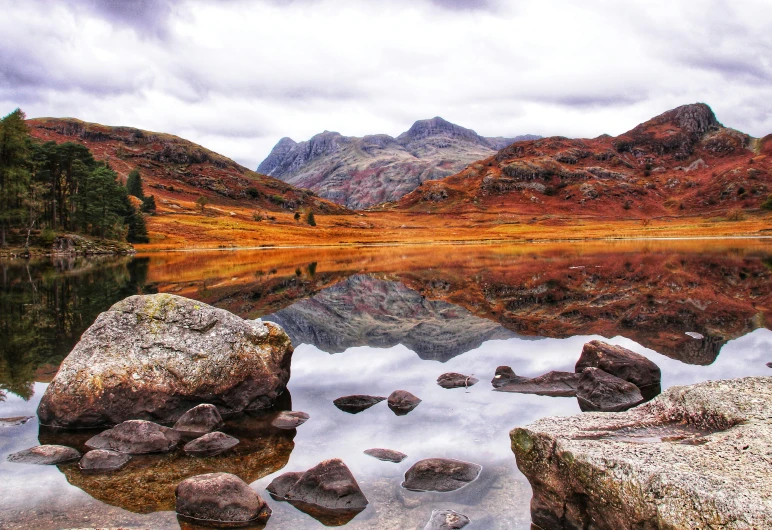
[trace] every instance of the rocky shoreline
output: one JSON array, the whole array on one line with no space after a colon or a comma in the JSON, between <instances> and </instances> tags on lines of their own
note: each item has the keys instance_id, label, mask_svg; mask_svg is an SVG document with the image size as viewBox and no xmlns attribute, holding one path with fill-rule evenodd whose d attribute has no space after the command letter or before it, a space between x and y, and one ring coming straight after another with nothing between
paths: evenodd
<instances>
[{"instance_id":1,"label":"rocky shoreline","mask_svg":"<svg viewBox=\"0 0 772 530\"><path fill-rule=\"evenodd\" d=\"M105 239L99 240L75 234L69 234L56 237L50 246L42 245L38 242L26 248L22 246L14 246L0 249L0 258L23 259L34 257L86 256L97 255L126 255L135 254L136 250L130 243Z\"/></svg>"}]
</instances>

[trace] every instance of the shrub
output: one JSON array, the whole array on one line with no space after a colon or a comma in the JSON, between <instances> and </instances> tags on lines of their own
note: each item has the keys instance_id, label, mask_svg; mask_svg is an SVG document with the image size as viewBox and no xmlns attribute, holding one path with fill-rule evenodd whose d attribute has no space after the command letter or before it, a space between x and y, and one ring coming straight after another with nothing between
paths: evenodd
<instances>
[{"instance_id":1,"label":"shrub","mask_svg":"<svg viewBox=\"0 0 772 530\"><path fill-rule=\"evenodd\" d=\"M204 196L200 196L195 202L195 203L203 214L204 211L206 206L210 202L208 198Z\"/></svg>"},{"instance_id":2,"label":"shrub","mask_svg":"<svg viewBox=\"0 0 772 530\"><path fill-rule=\"evenodd\" d=\"M251 199L255 199L259 198L260 194L259 190L258 190L254 187L249 186L245 190L246 193Z\"/></svg>"},{"instance_id":3,"label":"shrub","mask_svg":"<svg viewBox=\"0 0 772 530\"><path fill-rule=\"evenodd\" d=\"M48 247L52 245L56 239L57 235L55 231L49 228L45 228L47 229L42 230L40 234L40 241L42 246Z\"/></svg>"},{"instance_id":4,"label":"shrub","mask_svg":"<svg viewBox=\"0 0 772 530\"><path fill-rule=\"evenodd\" d=\"M761 204L761 208L767 210L772 210L772 195L769 195L765 201Z\"/></svg>"},{"instance_id":5,"label":"shrub","mask_svg":"<svg viewBox=\"0 0 772 530\"><path fill-rule=\"evenodd\" d=\"M313 211L309 210L306 215L306 222L311 226L316 226L316 224Z\"/></svg>"}]
</instances>

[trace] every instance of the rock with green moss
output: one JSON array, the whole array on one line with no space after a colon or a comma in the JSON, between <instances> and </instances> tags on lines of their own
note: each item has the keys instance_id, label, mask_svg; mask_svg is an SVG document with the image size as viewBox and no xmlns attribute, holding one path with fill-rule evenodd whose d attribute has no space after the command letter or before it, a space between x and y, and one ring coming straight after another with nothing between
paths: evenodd
<instances>
[{"instance_id":1,"label":"rock with green moss","mask_svg":"<svg viewBox=\"0 0 772 530\"><path fill-rule=\"evenodd\" d=\"M754 377L671 388L651 402L622 413L587 413L572 417L546 418L526 427L514 429L510 434L518 467L530 481L533 491L531 510L533 523L543 529L570 529L591 528L599 530L635 529L646 530L708 528L736 529L772 528L772 470L769 459L769 449L772 445L772 377Z\"/></svg>"},{"instance_id":2,"label":"rock with green moss","mask_svg":"<svg viewBox=\"0 0 772 530\"><path fill-rule=\"evenodd\" d=\"M141 419L171 424L192 407L204 402L216 406L221 414L270 408L284 390L289 379L292 348L290 340L280 327L271 323L245 320L227 311L175 295L158 294L128 297L100 315L63 362L58 373L45 392L38 409L41 424L59 427L94 427L117 424L130 419Z\"/></svg>"}]
</instances>

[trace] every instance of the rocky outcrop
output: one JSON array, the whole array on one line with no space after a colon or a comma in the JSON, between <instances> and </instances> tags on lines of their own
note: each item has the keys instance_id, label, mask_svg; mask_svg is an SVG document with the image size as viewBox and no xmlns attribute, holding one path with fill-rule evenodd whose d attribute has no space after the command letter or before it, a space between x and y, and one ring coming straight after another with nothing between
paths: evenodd
<instances>
[{"instance_id":1,"label":"rocky outcrop","mask_svg":"<svg viewBox=\"0 0 772 530\"><path fill-rule=\"evenodd\" d=\"M56 376L45 392L38 409L41 424L59 427L92 427L119 423L128 419L143 419L172 423L192 407L204 402L213 404L223 413L270 408L287 386L292 350L290 339L275 324L244 320L226 311L175 295L159 294L129 297L102 313L63 362Z\"/></svg>"},{"instance_id":2,"label":"rocky outcrop","mask_svg":"<svg viewBox=\"0 0 772 530\"><path fill-rule=\"evenodd\" d=\"M542 419L529 426L514 429L510 434L518 467L530 481L534 494L531 504L532 521L541 528L571 530L591 527L600 530L639 529L714 528L737 529L772 527L772 468L769 464L769 448L772 443L772 421L768 412L772 404L772 377L753 377L740 379L708 382L685 387L672 387L651 402L622 413L586 413L579 416Z\"/></svg>"},{"instance_id":3,"label":"rocky outcrop","mask_svg":"<svg viewBox=\"0 0 772 530\"><path fill-rule=\"evenodd\" d=\"M239 477L226 473L213 473L191 477L178 484L175 492L176 500L176 512L181 518L190 520L191 522L217 526L245 526L259 521L264 523L271 516L271 511L266 502Z\"/></svg>"},{"instance_id":4,"label":"rocky outcrop","mask_svg":"<svg viewBox=\"0 0 772 530\"><path fill-rule=\"evenodd\" d=\"M415 464L405 473L405 479L401 486L407 489L417 491L426 491L447 492L456 490L475 480L479 475L482 468L476 464L452 459L438 458L423 459Z\"/></svg>"}]
</instances>

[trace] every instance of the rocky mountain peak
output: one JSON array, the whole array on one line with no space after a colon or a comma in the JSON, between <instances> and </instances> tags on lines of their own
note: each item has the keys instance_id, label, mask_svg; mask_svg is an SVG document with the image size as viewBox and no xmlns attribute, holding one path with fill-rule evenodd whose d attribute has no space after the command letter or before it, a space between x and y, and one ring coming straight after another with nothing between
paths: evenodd
<instances>
[{"instance_id":1,"label":"rocky mountain peak","mask_svg":"<svg viewBox=\"0 0 772 530\"><path fill-rule=\"evenodd\" d=\"M258 166L257 171L264 174L268 175L280 166L288 153L298 145L295 141L288 137L282 137L274 147L268 157Z\"/></svg>"},{"instance_id":2,"label":"rocky mountain peak","mask_svg":"<svg viewBox=\"0 0 772 530\"><path fill-rule=\"evenodd\" d=\"M416 121L409 130L397 137L397 141L403 145L410 142L434 136L440 136L454 138L460 138L472 141L487 146L486 140L474 131L454 124L440 117L434 117L434 118Z\"/></svg>"},{"instance_id":3,"label":"rocky mountain peak","mask_svg":"<svg viewBox=\"0 0 772 530\"><path fill-rule=\"evenodd\" d=\"M643 132L654 129L663 125L671 125L676 127L682 132L690 135L692 134L701 135L724 127L717 119L710 106L704 103L695 103L681 106L659 115L636 127L633 131Z\"/></svg>"}]
</instances>

